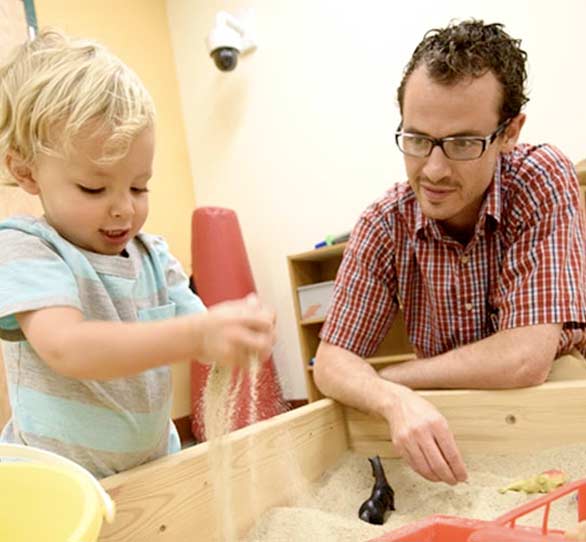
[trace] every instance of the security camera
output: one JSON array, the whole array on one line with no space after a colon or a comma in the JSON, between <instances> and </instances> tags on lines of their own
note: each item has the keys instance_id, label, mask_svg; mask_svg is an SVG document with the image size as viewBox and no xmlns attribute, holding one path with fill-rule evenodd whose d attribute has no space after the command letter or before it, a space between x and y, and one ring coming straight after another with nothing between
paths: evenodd
<instances>
[{"instance_id":1,"label":"security camera","mask_svg":"<svg viewBox=\"0 0 586 542\"><path fill-rule=\"evenodd\" d=\"M226 12L219 12L216 16L215 24L207 38L207 48L218 69L222 71L233 71L237 65L238 56L252 51L256 48L256 44L238 19Z\"/></svg>"},{"instance_id":2,"label":"security camera","mask_svg":"<svg viewBox=\"0 0 586 542\"><path fill-rule=\"evenodd\" d=\"M212 51L211 55L218 69L222 71L230 71L234 70L237 64L238 58L239 50L233 47L221 46Z\"/></svg>"}]
</instances>

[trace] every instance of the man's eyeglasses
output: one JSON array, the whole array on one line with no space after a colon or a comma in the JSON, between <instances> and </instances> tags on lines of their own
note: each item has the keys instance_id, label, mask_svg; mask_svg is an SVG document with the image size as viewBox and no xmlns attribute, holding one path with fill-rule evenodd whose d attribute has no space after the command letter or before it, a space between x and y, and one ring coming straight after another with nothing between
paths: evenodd
<instances>
[{"instance_id":1,"label":"man's eyeglasses","mask_svg":"<svg viewBox=\"0 0 586 542\"><path fill-rule=\"evenodd\" d=\"M507 119L497 127L493 133L485 137L465 136L459 136L440 138L434 138L422 135L404 132L401 129L401 124L395 134L395 138L398 148L406 155L422 158L429 157L435 146L439 146L448 159L464 161L478 159L508 125L511 119Z\"/></svg>"}]
</instances>

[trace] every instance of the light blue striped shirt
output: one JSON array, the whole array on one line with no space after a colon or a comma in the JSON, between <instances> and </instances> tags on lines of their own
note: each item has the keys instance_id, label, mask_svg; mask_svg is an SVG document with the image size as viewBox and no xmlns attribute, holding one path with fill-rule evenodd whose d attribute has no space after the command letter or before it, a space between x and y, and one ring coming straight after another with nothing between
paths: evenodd
<instances>
[{"instance_id":1,"label":"light blue striped shirt","mask_svg":"<svg viewBox=\"0 0 586 542\"><path fill-rule=\"evenodd\" d=\"M127 256L107 256L83 250L65 240L43 219L16 217L0 223L0 338L4 340L3 347L12 413L12 418L2 432L1 441L25 444L51 450L78 462L99 477L109 476L178 450L179 438L169 417L172 397L170 368L166 366L152 369L131 377L102 381L72 379L56 373L40 359L27 341L18 325L15 314L55 306L70 306L79 309L87 320L130 321L155 320L204 311L203 302L189 289L188 280L162 238L140 233L126 246Z\"/></svg>"}]
</instances>

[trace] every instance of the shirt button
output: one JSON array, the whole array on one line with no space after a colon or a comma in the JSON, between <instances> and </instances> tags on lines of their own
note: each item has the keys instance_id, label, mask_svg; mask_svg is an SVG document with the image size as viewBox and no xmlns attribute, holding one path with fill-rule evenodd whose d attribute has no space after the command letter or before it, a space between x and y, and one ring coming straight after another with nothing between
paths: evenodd
<instances>
[{"instance_id":1,"label":"shirt button","mask_svg":"<svg viewBox=\"0 0 586 542\"><path fill-rule=\"evenodd\" d=\"M461 264L466 265L469 261L469 260L468 256L464 255L460 257L460 260Z\"/></svg>"},{"instance_id":2,"label":"shirt button","mask_svg":"<svg viewBox=\"0 0 586 542\"><path fill-rule=\"evenodd\" d=\"M474 308L473 307L472 303L466 303L464 307L465 307L466 311L470 311Z\"/></svg>"}]
</instances>

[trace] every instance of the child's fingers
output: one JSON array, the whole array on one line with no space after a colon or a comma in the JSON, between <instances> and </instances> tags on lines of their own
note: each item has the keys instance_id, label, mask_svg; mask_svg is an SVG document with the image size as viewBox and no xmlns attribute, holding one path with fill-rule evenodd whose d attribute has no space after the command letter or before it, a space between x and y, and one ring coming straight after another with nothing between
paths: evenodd
<instances>
[{"instance_id":1,"label":"child's fingers","mask_svg":"<svg viewBox=\"0 0 586 542\"><path fill-rule=\"evenodd\" d=\"M257 309L259 314L265 315L272 320L273 324L276 323L276 314L275 310L268 306L262 303L259 297L256 294L252 293L245 297L245 302L248 307Z\"/></svg>"},{"instance_id":2,"label":"child's fingers","mask_svg":"<svg viewBox=\"0 0 586 542\"><path fill-rule=\"evenodd\" d=\"M251 355L257 355L261 361L265 359L271 354L273 343L273 338L272 334L258 333L247 330L240 335L238 342L235 346L240 352L240 358L243 354L247 361Z\"/></svg>"},{"instance_id":3,"label":"child's fingers","mask_svg":"<svg viewBox=\"0 0 586 542\"><path fill-rule=\"evenodd\" d=\"M266 309L252 311L242 316L242 324L246 327L254 331L264 333L272 333L275 326L276 318L273 310Z\"/></svg>"},{"instance_id":4,"label":"child's fingers","mask_svg":"<svg viewBox=\"0 0 586 542\"><path fill-rule=\"evenodd\" d=\"M256 293L249 293L244 299L245 303L251 306L256 306L260 304L260 301Z\"/></svg>"}]
</instances>

